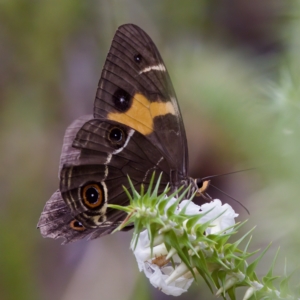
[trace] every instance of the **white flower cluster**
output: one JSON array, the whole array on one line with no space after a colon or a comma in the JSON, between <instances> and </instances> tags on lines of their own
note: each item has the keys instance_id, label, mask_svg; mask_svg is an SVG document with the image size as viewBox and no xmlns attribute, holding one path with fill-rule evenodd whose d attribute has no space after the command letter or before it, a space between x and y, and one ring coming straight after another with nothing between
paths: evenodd
<instances>
[{"instance_id":1,"label":"white flower cluster","mask_svg":"<svg viewBox=\"0 0 300 300\"><path fill-rule=\"evenodd\" d=\"M153 286L159 289L166 294L176 296L178 296L187 291L194 279L191 273L185 264L180 259L176 252L171 253L172 249L169 253L163 242L163 234L155 238L155 246L152 250L152 257L151 254L150 243L147 230L146 231L141 232L134 251L140 271L143 271ZM183 200L178 206L175 213L178 213L185 208L185 214L188 215L204 214L198 222L202 224L211 221L210 225L206 230L206 234L221 234L228 228L227 232L231 231L232 227L235 223L234 219L238 216L229 204L222 204L220 200L216 199L209 203L205 203L201 207L188 200ZM175 198L168 202L166 210L177 201ZM170 262L171 256L173 261L173 266Z\"/></svg>"}]
</instances>

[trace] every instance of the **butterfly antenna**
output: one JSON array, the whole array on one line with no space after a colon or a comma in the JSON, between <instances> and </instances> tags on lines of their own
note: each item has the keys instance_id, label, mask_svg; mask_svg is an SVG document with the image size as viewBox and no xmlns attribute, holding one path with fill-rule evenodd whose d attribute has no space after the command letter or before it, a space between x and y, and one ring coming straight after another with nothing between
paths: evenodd
<instances>
[{"instance_id":1,"label":"butterfly antenna","mask_svg":"<svg viewBox=\"0 0 300 300\"><path fill-rule=\"evenodd\" d=\"M240 202L228 194L226 193L222 190L211 184L210 185L210 186L219 191L225 195L239 204L244 208L249 215L250 215L250 213L248 209Z\"/></svg>"},{"instance_id":2,"label":"butterfly antenna","mask_svg":"<svg viewBox=\"0 0 300 300\"><path fill-rule=\"evenodd\" d=\"M257 168L248 168L250 169L246 169L232 172L222 174L216 175L207 176L207 177L202 178L201 177L202 181L204 181L214 178L223 176L228 175L229 175L242 172L248 171L256 169Z\"/></svg>"}]
</instances>

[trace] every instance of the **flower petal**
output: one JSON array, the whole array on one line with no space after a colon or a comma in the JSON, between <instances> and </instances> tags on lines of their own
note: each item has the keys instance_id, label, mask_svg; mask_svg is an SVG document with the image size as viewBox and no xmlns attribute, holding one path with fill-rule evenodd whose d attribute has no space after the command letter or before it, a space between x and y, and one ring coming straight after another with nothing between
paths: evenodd
<instances>
[{"instance_id":1,"label":"flower petal","mask_svg":"<svg viewBox=\"0 0 300 300\"><path fill-rule=\"evenodd\" d=\"M207 228L206 232L208 233L206 234L215 234L226 229L227 228L232 226L236 223L234 219L238 216L229 204L224 204L223 206L221 202L219 199L215 199L209 203L206 203L201 206L202 213L208 213L202 217L199 221L199 222L204 223L210 221L211 221L211 223L212 227ZM229 229L228 232L232 232L232 229Z\"/></svg>"},{"instance_id":2,"label":"flower petal","mask_svg":"<svg viewBox=\"0 0 300 300\"><path fill-rule=\"evenodd\" d=\"M180 202L179 207L179 211L180 211L187 205L185 212L186 215L192 215L199 214L200 212L201 207L193 202L189 200L184 200Z\"/></svg>"},{"instance_id":3,"label":"flower petal","mask_svg":"<svg viewBox=\"0 0 300 300\"><path fill-rule=\"evenodd\" d=\"M192 278L184 278L183 276L178 278L174 281L169 284L168 284L164 281L173 273L174 269L174 268L169 266L161 268L161 270L158 266L152 265L151 264L151 268L153 267L154 273L150 276L145 275L149 278L149 279L152 285L168 295L177 296L178 296L187 291L194 279Z\"/></svg>"},{"instance_id":4,"label":"flower petal","mask_svg":"<svg viewBox=\"0 0 300 300\"><path fill-rule=\"evenodd\" d=\"M180 277L168 284L167 285L166 281L174 271L174 268L171 266L167 266L159 267L158 265L151 263L151 251L149 246L149 242L148 233L146 229L145 231L141 232L134 253L137 260L138 266L140 271L144 271L145 275L153 286L159 289L163 292L168 295L178 296L187 291L194 279L192 278L186 278L183 276ZM178 256L178 255L173 255L173 261L179 265L181 261ZM163 248L164 244L156 246Z\"/></svg>"}]
</instances>

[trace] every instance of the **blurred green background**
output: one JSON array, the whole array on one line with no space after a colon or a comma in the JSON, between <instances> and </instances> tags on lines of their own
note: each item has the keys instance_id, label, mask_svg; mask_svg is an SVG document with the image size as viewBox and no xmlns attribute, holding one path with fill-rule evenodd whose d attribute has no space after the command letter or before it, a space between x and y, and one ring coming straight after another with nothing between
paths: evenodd
<instances>
[{"instance_id":1,"label":"blurred green background","mask_svg":"<svg viewBox=\"0 0 300 300\"><path fill-rule=\"evenodd\" d=\"M211 189L211 195L231 204L240 215L239 220L249 219L239 236L257 225L249 251L253 251L274 242L258 268L258 274L265 274L279 246L281 250L278 259L278 274L284 274L285 257L288 270L292 271L299 262L299 246L300 130L300 75L299 42L300 38L299 1L259 0L204 0L200 1L148 0L98 0L33 1L25 0L1 0L0 5L0 131L1 141L0 262L0 300L55 299L67 300L154 299L162 300L171 298L152 288L139 271L129 247L131 232L119 233L92 241L82 241L63 246L57 240L43 239L35 228L45 202L58 187L57 171L64 130L73 120L81 115L92 113L94 97L101 70L114 33L118 26L125 23L135 23L144 29L156 43L167 66L177 94L187 132L190 157L190 175L200 177L255 167L257 170L216 178L214 184L244 204L251 212L250 216L236 203ZM176 299L216 299L200 279L188 292Z\"/></svg>"}]
</instances>

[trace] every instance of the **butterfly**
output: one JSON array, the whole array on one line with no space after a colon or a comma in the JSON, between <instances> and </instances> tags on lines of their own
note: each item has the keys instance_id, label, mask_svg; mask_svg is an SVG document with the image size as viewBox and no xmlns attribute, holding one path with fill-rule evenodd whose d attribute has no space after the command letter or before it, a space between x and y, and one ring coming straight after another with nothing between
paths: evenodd
<instances>
[{"instance_id":1,"label":"butterfly","mask_svg":"<svg viewBox=\"0 0 300 300\"><path fill-rule=\"evenodd\" d=\"M153 172L161 176L160 193L169 184L172 192L182 186L186 187L191 186L190 192L202 193L203 181L188 177L188 152L186 135L180 110L168 72L159 52L151 38L138 26L131 24L126 24L119 27L115 34L101 74L95 99L93 115L83 116L72 123L66 130L59 167L59 188L46 203L38 223L42 236L53 238L63 238L65 243L88 237L93 239L112 232L126 217L124 212L107 207L107 204L129 205L129 201L122 186L129 188L127 174L137 189L143 184L146 189L150 182Z\"/></svg>"}]
</instances>

